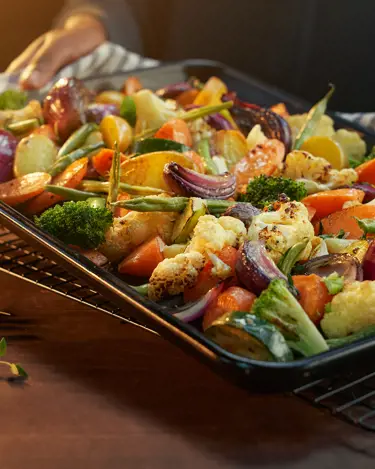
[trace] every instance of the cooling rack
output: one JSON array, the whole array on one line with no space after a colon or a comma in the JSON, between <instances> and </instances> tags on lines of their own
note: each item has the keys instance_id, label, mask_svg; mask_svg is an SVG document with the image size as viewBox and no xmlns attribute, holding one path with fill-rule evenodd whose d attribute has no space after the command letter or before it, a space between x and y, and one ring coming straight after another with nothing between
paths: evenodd
<instances>
[{"instance_id":1,"label":"cooling rack","mask_svg":"<svg viewBox=\"0 0 375 469\"><path fill-rule=\"evenodd\" d=\"M141 328L156 335L156 332L131 318L124 317L119 309L82 281L72 276L43 254L6 229L0 227L0 271L4 272L32 283L78 302L96 309L128 323ZM325 409L332 414L364 429L375 432L375 371L358 371L327 379L321 379L307 384L294 390L295 395L320 408Z\"/></svg>"}]
</instances>

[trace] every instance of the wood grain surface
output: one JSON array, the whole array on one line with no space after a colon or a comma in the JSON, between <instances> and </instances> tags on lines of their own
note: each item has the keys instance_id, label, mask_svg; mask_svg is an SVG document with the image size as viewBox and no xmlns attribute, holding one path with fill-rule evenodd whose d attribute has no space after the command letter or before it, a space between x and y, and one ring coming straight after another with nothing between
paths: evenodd
<instances>
[{"instance_id":1,"label":"wood grain surface","mask_svg":"<svg viewBox=\"0 0 375 469\"><path fill-rule=\"evenodd\" d=\"M375 435L355 428L292 396L251 394L228 383L162 339L135 327L124 324L101 313L7 275L0 272L0 310L12 313L10 317L0 316L0 336L6 336L9 345L7 357L24 365L32 378L23 386L0 381L0 469L203 469L266 468L373 469L375 465Z\"/></svg>"}]
</instances>

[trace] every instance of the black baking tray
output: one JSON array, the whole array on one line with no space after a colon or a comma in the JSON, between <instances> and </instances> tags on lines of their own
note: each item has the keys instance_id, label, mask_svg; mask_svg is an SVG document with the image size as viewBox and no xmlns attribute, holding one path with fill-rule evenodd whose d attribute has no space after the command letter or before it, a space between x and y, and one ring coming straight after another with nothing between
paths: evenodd
<instances>
[{"instance_id":1,"label":"black baking tray","mask_svg":"<svg viewBox=\"0 0 375 469\"><path fill-rule=\"evenodd\" d=\"M368 339L346 347L330 351L311 357L288 363L264 362L252 360L229 353L207 338L196 328L179 320L138 294L123 281L110 272L96 266L85 257L70 249L61 242L38 229L32 221L4 203L0 202L0 223L29 243L42 251L74 275L86 282L120 308L124 317L132 317L152 329L219 373L252 390L265 391L283 391L290 390L320 378L359 368L368 364L375 354L375 339ZM85 80L86 85L93 89L107 89L120 88L125 78L134 74L139 76L144 86L153 89L194 76L203 81L214 75L218 76L227 84L228 88L236 91L241 99L266 106L283 101L291 113L302 113L310 108L310 104L219 63L205 60L191 60L182 62L163 65L149 69L140 70L103 77L96 77ZM351 127L362 132L369 147L375 144L375 135L358 126L344 120L331 113L335 120L337 127ZM33 98L43 98L35 92Z\"/></svg>"}]
</instances>

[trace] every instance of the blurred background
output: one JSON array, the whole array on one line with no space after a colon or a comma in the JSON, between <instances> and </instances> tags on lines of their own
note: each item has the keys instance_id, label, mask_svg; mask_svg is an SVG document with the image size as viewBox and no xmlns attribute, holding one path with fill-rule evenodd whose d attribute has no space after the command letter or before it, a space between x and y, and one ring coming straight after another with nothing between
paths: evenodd
<instances>
[{"instance_id":1,"label":"blurred background","mask_svg":"<svg viewBox=\"0 0 375 469\"><path fill-rule=\"evenodd\" d=\"M186 58L209 58L224 62L274 85L311 101L315 101L325 93L329 82L335 83L337 89L331 107L343 111L375 111L375 63L373 59L373 49L375 42L375 0L127 0L134 9L142 31L145 54L161 60L174 60ZM50 28L53 20L63 4L63 0L19 0L15 2L2 2L2 13L0 17L0 40L3 45L0 60L1 70L35 38Z\"/></svg>"}]
</instances>

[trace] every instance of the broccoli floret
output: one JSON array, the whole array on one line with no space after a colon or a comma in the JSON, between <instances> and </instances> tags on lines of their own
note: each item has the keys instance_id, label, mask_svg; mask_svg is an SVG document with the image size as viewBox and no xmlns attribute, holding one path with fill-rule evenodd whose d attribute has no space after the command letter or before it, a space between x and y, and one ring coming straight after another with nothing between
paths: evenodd
<instances>
[{"instance_id":1,"label":"broccoli floret","mask_svg":"<svg viewBox=\"0 0 375 469\"><path fill-rule=\"evenodd\" d=\"M27 99L27 94L21 91L15 90L6 90L0 94L0 110L15 110L22 109L26 105Z\"/></svg>"},{"instance_id":2,"label":"broccoli floret","mask_svg":"<svg viewBox=\"0 0 375 469\"><path fill-rule=\"evenodd\" d=\"M289 346L303 355L308 356L320 353L328 350L328 346L323 337L295 298L288 289L287 283L281 279L274 279L270 284L268 288L264 290L254 304L251 312L256 315L265 320L272 323L279 328L286 338Z\"/></svg>"},{"instance_id":3,"label":"broccoli floret","mask_svg":"<svg viewBox=\"0 0 375 469\"><path fill-rule=\"evenodd\" d=\"M62 205L57 205L47 210L39 217L35 217L35 222L38 227L66 243L87 249L96 248L104 241L106 232L112 224L113 218L111 211L106 208L94 208L84 201L66 202Z\"/></svg>"},{"instance_id":4,"label":"broccoli floret","mask_svg":"<svg viewBox=\"0 0 375 469\"><path fill-rule=\"evenodd\" d=\"M258 208L262 209L266 206L269 205L278 200L281 194L285 194L291 201L299 201L307 195L307 193L304 183L287 178L261 175L261 176L255 178L249 183L245 194L241 194L238 196L238 200L244 202L248 202Z\"/></svg>"}]
</instances>

